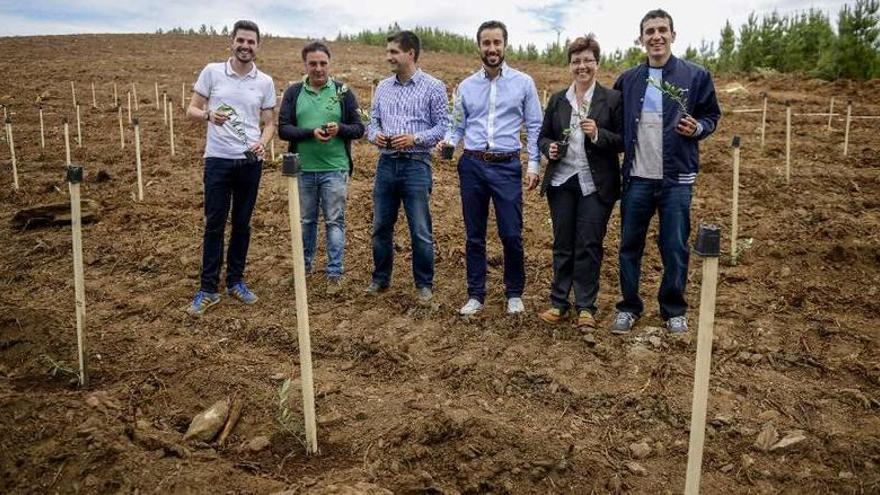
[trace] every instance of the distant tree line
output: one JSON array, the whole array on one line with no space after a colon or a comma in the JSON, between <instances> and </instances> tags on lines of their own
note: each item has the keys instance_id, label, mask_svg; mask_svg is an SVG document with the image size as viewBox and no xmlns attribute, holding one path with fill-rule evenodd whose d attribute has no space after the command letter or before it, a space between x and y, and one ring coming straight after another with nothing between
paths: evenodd
<instances>
[{"instance_id":1,"label":"distant tree line","mask_svg":"<svg viewBox=\"0 0 880 495\"><path fill-rule=\"evenodd\" d=\"M775 12L760 18L752 12L737 33L729 21L722 27L719 43L703 42L697 49L688 45L682 57L699 63L716 72L797 72L830 80L839 78L868 79L880 76L880 0L857 0L854 5L845 5L838 11L836 31L829 17L816 8L788 16L781 16ZM468 54L475 53L474 38L441 29L417 26L413 30L420 37L423 49ZM550 43L541 51L533 44L509 47L507 57L511 60L529 60L564 66L567 62L566 49L571 39ZM617 70L640 63L644 58L644 52L638 45L624 50L618 49L603 55L601 63L606 69ZM335 40L381 46L385 45L387 36L401 30L400 26L396 22L384 30L364 30L356 34L339 33Z\"/></svg>"},{"instance_id":2,"label":"distant tree line","mask_svg":"<svg viewBox=\"0 0 880 495\"><path fill-rule=\"evenodd\" d=\"M190 28L176 27L166 30L159 28L156 30L155 34L186 35L217 36L230 36L230 28L224 25L219 31L212 25L207 25L203 23L198 29L191 27ZM269 33L265 33L261 32L261 38L269 38L274 36Z\"/></svg>"}]
</instances>

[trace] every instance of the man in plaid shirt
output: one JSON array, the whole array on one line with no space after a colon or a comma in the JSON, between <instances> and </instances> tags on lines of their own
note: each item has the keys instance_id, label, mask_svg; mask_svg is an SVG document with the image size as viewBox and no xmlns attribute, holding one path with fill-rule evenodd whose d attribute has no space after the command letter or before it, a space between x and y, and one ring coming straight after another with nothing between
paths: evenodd
<instances>
[{"instance_id":1,"label":"man in plaid shirt","mask_svg":"<svg viewBox=\"0 0 880 495\"><path fill-rule=\"evenodd\" d=\"M402 31L387 38L386 58L394 75L379 83L375 92L367 134L368 140L380 149L373 191L374 215L372 241L374 268L367 292L376 294L390 287L394 253L393 241L394 227L401 202L405 210L411 238L413 275L420 303L427 304L433 298L434 256L432 226L429 202L432 189L431 150L434 145L442 139L447 128L447 97L444 83L422 71L417 65L420 52L420 39L411 31Z\"/></svg>"}]
</instances>

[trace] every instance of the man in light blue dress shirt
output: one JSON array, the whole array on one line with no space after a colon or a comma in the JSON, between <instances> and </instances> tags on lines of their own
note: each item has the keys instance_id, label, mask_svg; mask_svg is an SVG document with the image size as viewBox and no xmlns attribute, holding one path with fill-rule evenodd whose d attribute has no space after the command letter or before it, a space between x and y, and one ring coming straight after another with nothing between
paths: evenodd
<instances>
[{"instance_id":1,"label":"man in light blue dress shirt","mask_svg":"<svg viewBox=\"0 0 880 495\"><path fill-rule=\"evenodd\" d=\"M453 126L444 141L456 146L462 139L464 151L458 164L463 213L466 230L466 255L468 300L460 310L461 315L472 315L482 310L486 292L486 233L490 198L494 205L499 234L504 250L504 280L508 314L521 313L525 309L521 298L525 283L525 274L522 235L522 176L520 131L524 124L527 132L527 148L528 154L527 189L534 189L539 183L540 156L537 141L542 122L542 113L536 87L531 77L508 66L504 61L504 53L508 40L507 26L498 21L486 21L477 30L477 40L483 67L459 85L453 113Z\"/></svg>"}]
</instances>

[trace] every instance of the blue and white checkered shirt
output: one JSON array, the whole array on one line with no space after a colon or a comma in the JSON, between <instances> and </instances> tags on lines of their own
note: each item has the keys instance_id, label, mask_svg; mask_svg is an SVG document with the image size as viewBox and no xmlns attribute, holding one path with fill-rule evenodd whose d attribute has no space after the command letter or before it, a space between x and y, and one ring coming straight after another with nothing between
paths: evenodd
<instances>
[{"instance_id":1,"label":"blue and white checkered shirt","mask_svg":"<svg viewBox=\"0 0 880 495\"><path fill-rule=\"evenodd\" d=\"M437 79L418 69L408 82L402 83L394 75L381 81L375 90L371 113L371 121L367 128L367 139L375 144L377 134L381 132L386 136L402 134L413 134L420 144L412 147L395 151L431 153L432 146L442 139L448 127L447 105L448 101L444 82ZM382 150L383 153L389 153L393 150Z\"/></svg>"},{"instance_id":2,"label":"blue and white checkered shirt","mask_svg":"<svg viewBox=\"0 0 880 495\"><path fill-rule=\"evenodd\" d=\"M462 81L458 87L457 108L452 111L463 117L445 139L452 144L456 144L464 137L464 149L486 151L519 151L522 146L520 139L520 130L524 124L527 132L526 140L529 157L528 172L538 174L540 167L540 155L537 142L542 124L542 111L536 87L532 78L526 74L510 67L504 62L496 79L489 79L484 68Z\"/></svg>"}]
</instances>

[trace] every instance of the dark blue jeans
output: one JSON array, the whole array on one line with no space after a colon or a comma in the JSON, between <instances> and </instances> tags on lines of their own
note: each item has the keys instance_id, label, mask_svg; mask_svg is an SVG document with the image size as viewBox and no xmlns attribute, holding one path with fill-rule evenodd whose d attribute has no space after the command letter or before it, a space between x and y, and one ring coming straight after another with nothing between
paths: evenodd
<instances>
[{"instance_id":1,"label":"dark blue jeans","mask_svg":"<svg viewBox=\"0 0 880 495\"><path fill-rule=\"evenodd\" d=\"M507 162L495 163L484 162L464 155L459 160L458 167L463 214L466 231L466 261L468 296L481 302L485 300L487 267L486 254L486 240L489 200L494 204L498 233L503 246L504 258L504 281L506 298L520 297L524 291L525 275L522 235L522 168L518 157Z\"/></svg>"},{"instance_id":2,"label":"dark blue jeans","mask_svg":"<svg viewBox=\"0 0 880 495\"><path fill-rule=\"evenodd\" d=\"M374 266L372 281L383 287L390 286L394 255L393 236L400 205L402 202L408 223L412 248L412 270L416 288L432 287L434 274L434 252L430 203L432 188L432 173L429 154L414 154L410 156L393 157L386 155L380 156L374 181L373 198L374 209L372 243Z\"/></svg>"},{"instance_id":3,"label":"dark blue jeans","mask_svg":"<svg viewBox=\"0 0 880 495\"><path fill-rule=\"evenodd\" d=\"M262 169L262 162L250 163L242 159L209 158L205 158L204 179L205 198L204 202L205 216L205 225L201 280L201 290L213 293L218 292L220 269L223 257L225 226L231 210L231 233L227 254L226 285L229 287L242 280L250 239L250 221L255 206Z\"/></svg>"},{"instance_id":4,"label":"dark blue jeans","mask_svg":"<svg viewBox=\"0 0 880 495\"><path fill-rule=\"evenodd\" d=\"M658 296L661 317L666 320L672 317L685 315L687 310L685 294L689 257L688 240L690 232L690 208L692 193L692 185L664 187L661 180L631 178L625 186L621 202L621 234L619 258L620 282L622 299L617 305L618 310L640 315L645 308L639 294L639 283L642 259L648 227L655 212L659 218L659 233L657 241L663 265L663 274Z\"/></svg>"}]
</instances>

